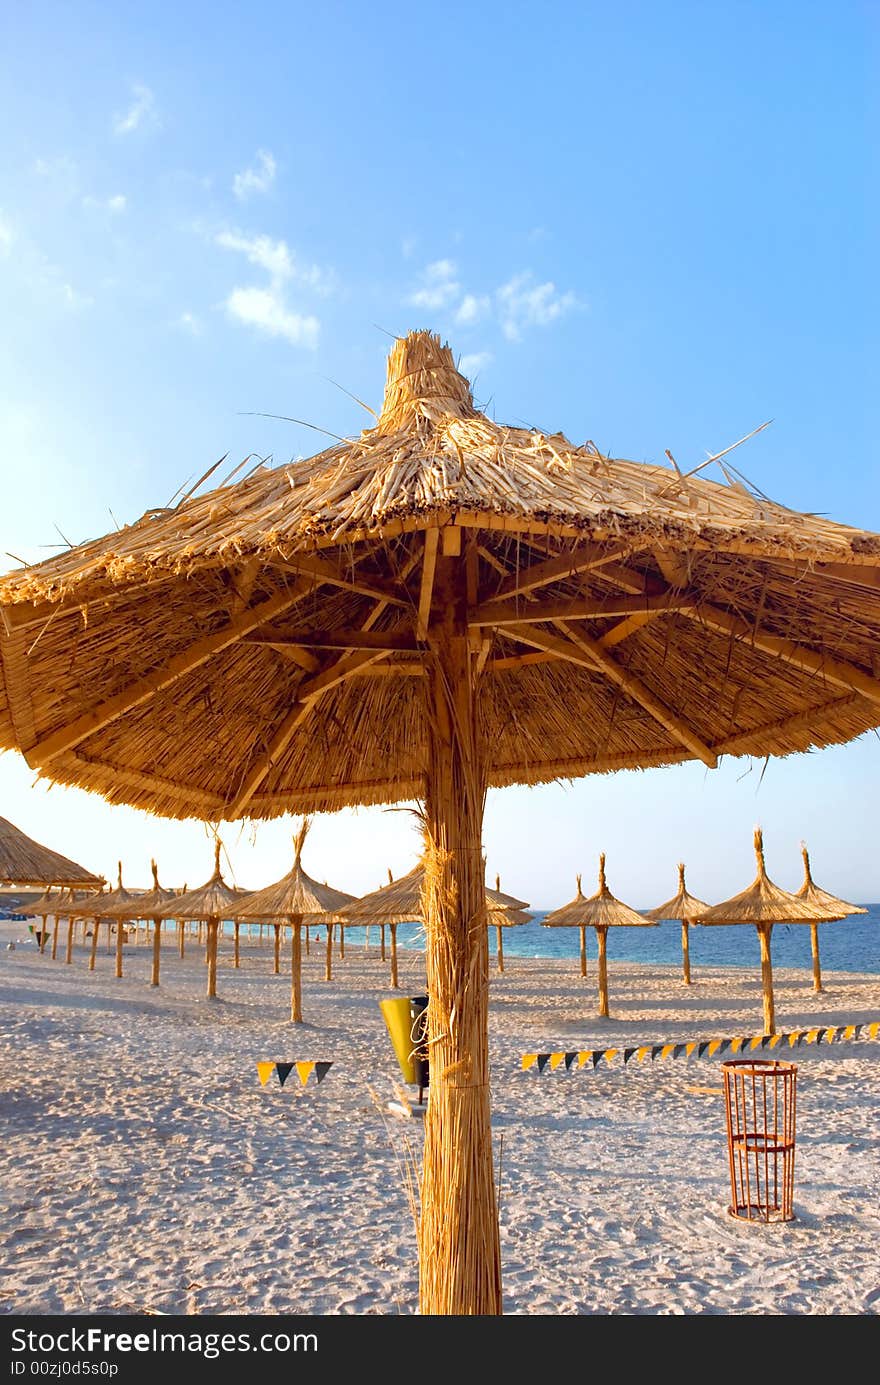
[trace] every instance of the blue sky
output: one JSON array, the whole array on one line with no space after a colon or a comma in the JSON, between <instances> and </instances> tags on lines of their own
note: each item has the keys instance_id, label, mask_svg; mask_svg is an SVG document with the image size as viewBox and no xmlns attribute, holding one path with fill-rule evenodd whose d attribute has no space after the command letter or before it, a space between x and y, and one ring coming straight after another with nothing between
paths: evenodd
<instances>
[{"instance_id":1,"label":"blue sky","mask_svg":"<svg viewBox=\"0 0 880 1385\"><path fill-rule=\"evenodd\" d=\"M291 415L341 435L361 429L369 418L345 391L378 405L391 335L426 326L446 338L475 382L476 400L498 419L559 430L622 457L692 466L770 418L773 425L737 453L737 466L775 500L880 532L877 239L880 11L875 4L497 4L476 5L325 4L8 6L0 47L0 419L4 479L0 568L40 557L139 517L228 452L228 468L252 453L280 462L321 449L320 432L251 415L256 411ZM708 774L700 764L491 794L485 827L489 874L540 908L569 899L577 870L591 881L604 848L612 890L638 908L672 895L681 855L694 890L712 901L742 888L753 876L752 825L763 824L771 875L788 888L800 882L799 840L807 839L820 883L859 900L880 900L880 867L873 828L880 741L871 734L848 746L761 766L737 759ZM152 853L170 884L209 875L211 850L200 824L169 824L69 790L39 788L19 756L0 758L0 814L108 875L121 855L129 883L147 883ZM316 822L307 865L343 888L362 893L410 866L418 843L406 816L373 808ZM255 888L286 870L291 822L226 831L230 875Z\"/></svg>"}]
</instances>

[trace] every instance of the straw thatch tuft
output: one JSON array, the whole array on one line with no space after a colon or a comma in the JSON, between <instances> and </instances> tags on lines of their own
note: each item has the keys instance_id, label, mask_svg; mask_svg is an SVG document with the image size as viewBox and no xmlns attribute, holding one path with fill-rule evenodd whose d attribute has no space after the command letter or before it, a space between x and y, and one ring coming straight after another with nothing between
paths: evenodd
<instances>
[{"instance_id":1,"label":"straw thatch tuft","mask_svg":"<svg viewBox=\"0 0 880 1385\"><path fill-rule=\"evenodd\" d=\"M302 921L314 921L319 918L326 922L329 914L335 919L342 917L342 910L356 900L354 896L312 879L301 866L301 854L310 826L311 819L305 818L294 839L294 862L290 871L281 880L249 895L236 907L236 918L283 923L295 916Z\"/></svg>"},{"instance_id":2,"label":"straw thatch tuft","mask_svg":"<svg viewBox=\"0 0 880 1385\"><path fill-rule=\"evenodd\" d=\"M685 883L685 867L683 863L678 863L679 883L677 894L671 899L651 910L647 911L646 916L658 922L666 920L679 921L693 921L708 911L712 906L690 894Z\"/></svg>"},{"instance_id":3,"label":"straw thatch tuft","mask_svg":"<svg viewBox=\"0 0 880 1385\"><path fill-rule=\"evenodd\" d=\"M429 616L437 553L460 551L470 574L467 618L475 646L488 785L539 782L730 755L786 754L847 741L880 722L880 678L875 660L880 634L880 536L784 508L744 485L725 459L691 474L605 456L592 444L497 422L478 412L448 348L429 332L417 332L394 344L384 403L375 426L306 460L259 471L0 579L0 747L16 747L40 774L164 816L210 820L260 818L421 797L427 785L424 622Z\"/></svg>"},{"instance_id":4,"label":"straw thatch tuft","mask_svg":"<svg viewBox=\"0 0 880 1385\"><path fill-rule=\"evenodd\" d=\"M104 885L104 878L94 874L78 864L35 841L6 819L0 817L0 885L52 885L70 887L92 887L97 890Z\"/></svg>"},{"instance_id":5,"label":"straw thatch tuft","mask_svg":"<svg viewBox=\"0 0 880 1385\"><path fill-rule=\"evenodd\" d=\"M220 868L221 843L218 839L215 843L214 871L210 879L201 886L182 895L174 895L153 917L210 921L236 917L237 908L249 895L248 891L228 886L223 879Z\"/></svg>"},{"instance_id":6,"label":"straw thatch tuft","mask_svg":"<svg viewBox=\"0 0 880 1385\"><path fill-rule=\"evenodd\" d=\"M420 922L424 916L425 862L423 859L417 866L406 875L359 899L344 910L345 921L352 924ZM511 916L517 923L527 921L529 916L522 918L522 912L528 909L528 904L486 886L486 910L488 919L493 925L497 922L505 923Z\"/></svg>"},{"instance_id":7,"label":"straw thatch tuft","mask_svg":"<svg viewBox=\"0 0 880 1385\"><path fill-rule=\"evenodd\" d=\"M581 888L581 876L577 875L577 893L573 900L548 915L542 922L542 926L553 927L572 926L602 928L617 926L656 926L655 921L637 912L614 897L608 888L605 873L605 854L601 853L599 859L598 889L591 897L584 897Z\"/></svg>"},{"instance_id":8,"label":"straw thatch tuft","mask_svg":"<svg viewBox=\"0 0 880 1385\"><path fill-rule=\"evenodd\" d=\"M703 925L753 924L760 925L779 922L800 923L828 921L830 915L809 899L792 894L775 885L767 876L764 855L762 829L755 828L754 843L758 873L751 885L743 892L706 910L694 921Z\"/></svg>"},{"instance_id":9,"label":"straw thatch tuft","mask_svg":"<svg viewBox=\"0 0 880 1385\"><path fill-rule=\"evenodd\" d=\"M111 906L104 906L103 917L126 919L149 919L160 916L166 905L179 897L174 890L161 887L158 878L158 868L155 860L151 860L151 867L153 882L152 889L142 894L133 894Z\"/></svg>"},{"instance_id":10,"label":"straw thatch tuft","mask_svg":"<svg viewBox=\"0 0 880 1385\"><path fill-rule=\"evenodd\" d=\"M828 921L834 921L856 914L868 913L865 908L844 901L815 885L812 878L809 854L806 845L802 843L801 848L804 867L804 881L796 894L798 898L805 899L819 908L827 912Z\"/></svg>"},{"instance_id":11,"label":"straw thatch tuft","mask_svg":"<svg viewBox=\"0 0 880 1385\"><path fill-rule=\"evenodd\" d=\"M127 904L136 898L122 884L122 862L118 860L117 883L115 888L109 891L92 895L80 894L75 901L65 906L64 917L79 918L107 917L104 911L113 908L119 904Z\"/></svg>"}]
</instances>

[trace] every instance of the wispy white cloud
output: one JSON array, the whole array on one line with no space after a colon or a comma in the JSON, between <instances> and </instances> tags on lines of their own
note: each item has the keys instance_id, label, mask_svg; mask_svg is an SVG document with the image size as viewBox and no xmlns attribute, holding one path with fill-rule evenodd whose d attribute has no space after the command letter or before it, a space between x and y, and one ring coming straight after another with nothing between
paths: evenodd
<instances>
[{"instance_id":1,"label":"wispy white cloud","mask_svg":"<svg viewBox=\"0 0 880 1385\"><path fill-rule=\"evenodd\" d=\"M456 310L454 317L457 325L469 325L475 323L485 316L491 310L491 299L487 296L479 296L471 294L465 294Z\"/></svg>"},{"instance_id":2,"label":"wispy white cloud","mask_svg":"<svg viewBox=\"0 0 880 1385\"><path fill-rule=\"evenodd\" d=\"M256 156L256 165L235 174L233 181L233 192L237 199L243 201L254 194L267 192L274 182L277 169L276 161L271 152L259 149Z\"/></svg>"},{"instance_id":3,"label":"wispy white cloud","mask_svg":"<svg viewBox=\"0 0 880 1385\"><path fill-rule=\"evenodd\" d=\"M215 243L223 248L243 254L250 263L264 270L276 281L294 281L319 293L326 294L332 292L336 285L336 274L318 266L300 264L295 255L284 240L275 240L265 235L246 235L237 231L224 230L214 236Z\"/></svg>"},{"instance_id":4,"label":"wispy white cloud","mask_svg":"<svg viewBox=\"0 0 880 1385\"><path fill-rule=\"evenodd\" d=\"M127 209L127 197L123 194L116 194L105 198L98 198L87 196L83 198L83 206L90 208L105 210L113 215L119 215Z\"/></svg>"},{"instance_id":5,"label":"wispy white cloud","mask_svg":"<svg viewBox=\"0 0 880 1385\"><path fill-rule=\"evenodd\" d=\"M479 371L490 364L494 358L493 353L486 351L481 351L462 355L459 362L459 368L462 373L469 378L473 378Z\"/></svg>"},{"instance_id":6,"label":"wispy white cloud","mask_svg":"<svg viewBox=\"0 0 880 1385\"><path fill-rule=\"evenodd\" d=\"M183 311L178 318L176 324L179 328L194 336L200 336L203 331L203 326L200 319L195 315L188 311Z\"/></svg>"},{"instance_id":7,"label":"wispy white cloud","mask_svg":"<svg viewBox=\"0 0 880 1385\"><path fill-rule=\"evenodd\" d=\"M408 296L407 302L413 306L435 309L448 308L460 294L460 285L457 279L457 267L454 261L442 259L427 265L420 275L420 286Z\"/></svg>"},{"instance_id":8,"label":"wispy white cloud","mask_svg":"<svg viewBox=\"0 0 880 1385\"><path fill-rule=\"evenodd\" d=\"M268 335L282 338L294 345L313 349L317 344L320 325L316 317L291 311L284 302L280 286L276 283L268 289L251 288L235 288L226 299L227 311L231 317Z\"/></svg>"},{"instance_id":9,"label":"wispy white cloud","mask_svg":"<svg viewBox=\"0 0 880 1385\"><path fill-rule=\"evenodd\" d=\"M134 83L131 88L132 100L127 110L113 117L113 130L118 135L128 135L143 126L158 124L158 115L156 110L154 93L144 83Z\"/></svg>"},{"instance_id":10,"label":"wispy white cloud","mask_svg":"<svg viewBox=\"0 0 880 1385\"><path fill-rule=\"evenodd\" d=\"M527 327L546 326L560 318L576 306L578 300L573 292L558 293L554 282L535 283L531 272L527 271L515 275L495 292L502 332L511 341L520 341L524 331Z\"/></svg>"}]
</instances>

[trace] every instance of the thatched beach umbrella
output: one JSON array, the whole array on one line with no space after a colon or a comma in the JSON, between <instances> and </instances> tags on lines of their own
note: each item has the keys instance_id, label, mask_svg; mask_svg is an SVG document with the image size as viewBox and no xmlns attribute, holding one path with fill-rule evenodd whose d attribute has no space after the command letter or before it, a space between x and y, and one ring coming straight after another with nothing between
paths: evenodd
<instances>
[{"instance_id":1,"label":"thatched beach umbrella","mask_svg":"<svg viewBox=\"0 0 880 1385\"><path fill-rule=\"evenodd\" d=\"M222 876L220 868L221 841L217 839L215 843L214 873L205 884L182 895L176 895L160 909L156 910L155 917L205 921L207 925L207 995L209 999L216 998L218 935L221 921L235 918L238 908L248 896L250 892L227 885Z\"/></svg>"},{"instance_id":2,"label":"thatched beach umbrella","mask_svg":"<svg viewBox=\"0 0 880 1385\"><path fill-rule=\"evenodd\" d=\"M430 858L419 862L409 873L394 882L389 871L389 884L357 900L343 911L347 923L364 925L384 922L390 926L391 942L391 986L396 989L398 984L396 929L399 923L419 923L425 921L426 879L431 867ZM524 902L492 890L484 885L484 919L493 923L497 915L524 910L529 906ZM526 921L517 917L517 922Z\"/></svg>"},{"instance_id":3,"label":"thatched beach umbrella","mask_svg":"<svg viewBox=\"0 0 880 1385\"><path fill-rule=\"evenodd\" d=\"M423 905L432 1081L426 1114L419 1243L421 1314L500 1313L501 1280L488 1064L489 973L482 828L486 789L699 760L711 768L721 755L783 755L850 740L880 722L880 679L874 663L880 630L880 536L786 509L747 485L721 453L691 471L616 459L557 434L500 423L479 412L448 348L429 332L415 332L393 344L383 405L367 430L308 459L270 468L149 511L135 523L0 579L0 746L18 749L40 774L167 817L228 821L423 799L429 857ZM710 464L726 483L706 479Z\"/></svg>"},{"instance_id":4,"label":"thatched beach umbrella","mask_svg":"<svg viewBox=\"0 0 880 1385\"><path fill-rule=\"evenodd\" d=\"M302 1023L302 974L301 925L324 919L330 925L341 909L353 902L354 896L316 881L306 874L301 863L301 854L310 826L311 819L305 818L294 838L294 862L291 871L279 881L248 896L238 907L238 916L244 920L253 919L275 923L276 934L282 923L291 926L291 1020L295 1023Z\"/></svg>"},{"instance_id":5,"label":"thatched beach umbrella","mask_svg":"<svg viewBox=\"0 0 880 1385\"><path fill-rule=\"evenodd\" d=\"M666 920L679 921L681 926L683 978L685 984L691 984L691 975L689 951L689 925L700 915L706 912L711 906L691 895L687 889L685 882L685 867L683 863L678 863L679 885L677 894L671 899L654 909L647 912L646 916L658 922Z\"/></svg>"},{"instance_id":6,"label":"thatched beach umbrella","mask_svg":"<svg viewBox=\"0 0 880 1385\"><path fill-rule=\"evenodd\" d=\"M153 881L152 889L141 895L133 895L110 906L104 906L107 911L104 916L117 921L117 929L120 931L125 921L139 919L152 921L154 925L151 985L158 986L160 975L161 931L163 917L162 910L173 900L179 897L174 890L162 888L159 883L156 860L151 860L151 866Z\"/></svg>"},{"instance_id":7,"label":"thatched beach umbrella","mask_svg":"<svg viewBox=\"0 0 880 1385\"><path fill-rule=\"evenodd\" d=\"M828 913L808 899L787 892L770 880L766 872L762 831L758 827L754 833L754 846L758 873L751 885L743 892L706 910L694 922L701 925L753 924L757 931L760 945L764 1035L776 1033L771 950L771 936L774 922L799 923L828 921Z\"/></svg>"},{"instance_id":8,"label":"thatched beach umbrella","mask_svg":"<svg viewBox=\"0 0 880 1385\"><path fill-rule=\"evenodd\" d=\"M497 946L496 951L498 969L500 973L504 973L503 931L504 927L514 927L521 926L529 922L532 916L524 911L526 906L512 897L503 895L500 889L500 876L496 875L495 894L500 907L500 901L508 901L503 908L499 907L491 912L487 910L487 925L496 927Z\"/></svg>"},{"instance_id":9,"label":"thatched beach umbrella","mask_svg":"<svg viewBox=\"0 0 880 1385\"><path fill-rule=\"evenodd\" d=\"M35 886L53 886L85 890L101 890L106 882L103 878L31 838L5 818L0 817L0 885Z\"/></svg>"},{"instance_id":10,"label":"thatched beach umbrella","mask_svg":"<svg viewBox=\"0 0 880 1385\"><path fill-rule=\"evenodd\" d=\"M34 917L42 918L43 923L38 936L39 952L44 953L48 935L48 916L53 916L52 947L51 956L54 961L57 954L58 932L60 919L63 915L65 903L71 903L82 898L82 895L72 890L62 888L55 890L48 890L40 897L27 906L27 913Z\"/></svg>"},{"instance_id":11,"label":"thatched beach umbrella","mask_svg":"<svg viewBox=\"0 0 880 1385\"><path fill-rule=\"evenodd\" d=\"M798 898L804 899L826 911L826 922L837 921L855 914L868 913L865 908L844 901L815 885L811 873L810 858L806 845L802 842L801 849L804 867L804 881L796 894ZM818 922L810 920L813 987L814 991L822 992L818 929Z\"/></svg>"},{"instance_id":12,"label":"thatched beach umbrella","mask_svg":"<svg viewBox=\"0 0 880 1385\"><path fill-rule=\"evenodd\" d=\"M607 932L610 927L657 927L656 921L637 912L613 896L607 885L605 870L605 854L601 852L599 860L598 889L592 896L586 898L581 892L581 876L577 875L577 893L573 900L548 915L542 922L542 926L551 927L578 926L581 930L581 974L586 975L584 934L587 927L592 927L596 933L598 949L597 975L599 1004L598 1015L609 1017L607 969Z\"/></svg>"},{"instance_id":13,"label":"thatched beach umbrella","mask_svg":"<svg viewBox=\"0 0 880 1385\"><path fill-rule=\"evenodd\" d=\"M111 890L94 896L81 896L72 904L65 906L65 914L68 918L67 961L71 961L74 919L92 920L92 929L89 970L95 969L100 921L106 920L108 929L108 947L114 925L116 933L115 976L120 979L123 975L123 945L127 934L123 922L116 923L104 912L118 904L130 902L134 897L122 884L122 861L117 862L117 886Z\"/></svg>"}]
</instances>

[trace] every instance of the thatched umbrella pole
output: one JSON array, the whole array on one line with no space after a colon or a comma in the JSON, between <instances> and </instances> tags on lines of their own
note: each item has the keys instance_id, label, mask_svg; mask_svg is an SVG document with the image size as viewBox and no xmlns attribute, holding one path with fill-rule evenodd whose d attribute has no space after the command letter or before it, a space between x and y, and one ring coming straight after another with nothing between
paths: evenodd
<instances>
[{"instance_id":1,"label":"thatched umbrella pole","mask_svg":"<svg viewBox=\"0 0 880 1385\"><path fill-rule=\"evenodd\" d=\"M216 918L212 918L207 921L207 998L215 998L217 994L217 967L219 920Z\"/></svg>"},{"instance_id":2,"label":"thatched umbrella pole","mask_svg":"<svg viewBox=\"0 0 880 1385\"><path fill-rule=\"evenodd\" d=\"M580 975L585 978L587 974L586 939L586 926L582 925L579 930L580 934Z\"/></svg>"},{"instance_id":3,"label":"thatched umbrella pole","mask_svg":"<svg viewBox=\"0 0 880 1385\"><path fill-rule=\"evenodd\" d=\"M596 930L598 949L598 962L597 967L599 1003L598 1012L600 1016L608 1017L610 1013L609 1006L607 968L607 926L598 926Z\"/></svg>"},{"instance_id":4,"label":"thatched umbrella pole","mask_svg":"<svg viewBox=\"0 0 880 1385\"><path fill-rule=\"evenodd\" d=\"M332 922L328 922L327 927L326 950L325 973L325 980L329 982L332 978L332 944L333 926Z\"/></svg>"},{"instance_id":5,"label":"thatched umbrella pole","mask_svg":"<svg viewBox=\"0 0 880 1385\"><path fill-rule=\"evenodd\" d=\"M813 990L820 993L823 989L822 984L819 946L818 927L816 922L811 922L810 927Z\"/></svg>"},{"instance_id":6,"label":"thatched umbrella pole","mask_svg":"<svg viewBox=\"0 0 880 1385\"><path fill-rule=\"evenodd\" d=\"M95 971L100 921L99 917L94 917L92 921L92 929L91 944L88 969L91 971Z\"/></svg>"},{"instance_id":7,"label":"thatched umbrella pole","mask_svg":"<svg viewBox=\"0 0 880 1385\"><path fill-rule=\"evenodd\" d=\"M341 919L338 925L339 929L339 955L340 959L344 959L345 955L345 927Z\"/></svg>"},{"instance_id":8,"label":"thatched umbrella pole","mask_svg":"<svg viewBox=\"0 0 880 1385\"><path fill-rule=\"evenodd\" d=\"M497 945L497 959L498 969L500 973L504 973L503 938L503 932L502 923L496 923ZM496 875L496 890L500 891L500 875Z\"/></svg>"},{"instance_id":9,"label":"thatched umbrella pole","mask_svg":"<svg viewBox=\"0 0 880 1385\"><path fill-rule=\"evenodd\" d=\"M397 924L392 922L389 926L390 928L390 982L393 989L399 988L398 971L397 932Z\"/></svg>"},{"instance_id":10,"label":"thatched umbrella pole","mask_svg":"<svg viewBox=\"0 0 880 1385\"><path fill-rule=\"evenodd\" d=\"M437 556L434 581L436 622L428 618L425 690L427 742L425 807L426 849L423 907L425 926L431 1090L426 1112L420 1224L420 1314L497 1315L502 1311L498 1217L492 1153L488 1049L489 966L482 828L486 786L467 621L466 563L452 551ZM424 562L437 554L437 534L427 534Z\"/></svg>"},{"instance_id":11,"label":"thatched umbrella pole","mask_svg":"<svg viewBox=\"0 0 880 1385\"><path fill-rule=\"evenodd\" d=\"M59 930L59 919L56 914L53 918L53 929L52 940L51 959L56 961ZM43 928L45 931L46 923L44 918Z\"/></svg>"},{"instance_id":12,"label":"thatched umbrella pole","mask_svg":"<svg viewBox=\"0 0 880 1385\"><path fill-rule=\"evenodd\" d=\"M689 927L690 921L686 919L681 919L681 935L683 980L685 984L691 985L690 959L689 954Z\"/></svg>"},{"instance_id":13,"label":"thatched umbrella pole","mask_svg":"<svg viewBox=\"0 0 880 1385\"><path fill-rule=\"evenodd\" d=\"M74 925L75 921L74 918L69 916L67 922L66 954L65 959L66 964L72 964L73 938Z\"/></svg>"},{"instance_id":14,"label":"thatched umbrella pole","mask_svg":"<svg viewBox=\"0 0 880 1385\"><path fill-rule=\"evenodd\" d=\"M291 1021L295 1023L303 1023L302 1002L302 956L301 939L302 915L291 915L289 920L292 932L291 943Z\"/></svg>"},{"instance_id":15,"label":"thatched umbrella pole","mask_svg":"<svg viewBox=\"0 0 880 1385\"><path fill-rule=\"evenodd\" d=\"M310 927L307 925L305 928L305 944L306 956L310 955Z\"/></svg>"},{"instance_id":16,"label":"thatched umbrella pole","mask_svg":"<svg viewBox=\"0 0 880 1385\"><path fill-rule=\"evenodd\" d=\"M233 924L234 932L234 950L233 963L234 969L239 969L240 965L240 925L238 920L234 920Z\"/></svg>"},{"instance_id":17,"label":"thatched umbrella pole","mask_svg":"<svg viewBox=\"0 0 880 1385\"><path fill-rule=\"evenodd\" d=\"M383 922L380 926L381 931L380 934L380 960L385 962L386 958L385 927L385 924Z\"/></svg>"},{"instance_id":18,"label":"thatched umbrella pole","mask_svg":"<svg viewBox=\"0 0 880 1385\"><path fill-rule=\"evenodd\" d=\"M280 975L280 953L281 939L280 935L281 925L278 923L274 923L274 957L273 974Z\"/></svg>"},{"instance_id":19,"label":"thatched umbrella pole","mask_svg":"<svg viewBox=\"0 0 880 1385\"><path fill-rule=\"evenodd\" d=\"M120 919L116 921L116 945L115 974L117 978L123 977L123 946L125 938L125 925L124 920Z\"/></svg>"},{"instance_id":20,"label":"thatched umbrella pole","mask_svg":"<svg viewBox=\"0 0 880 1385\"><path fill-rule=\"evenodd\" d=\"M182 960L185 955L185 925L183 920L177 920L178 936L178 946L179 956Z\"/></svg>"},{"instance_id":21,"label":"thatched umbrella pole","mask_svg":"<svg viewBox=\"0 0 880 1385\"><path fill-rule=\"evenodd\" d=\"M756 925L760 947L764 1034L771 1035L775 1033L775 1018L772 965L770 944L773 925L770 921Z\"/></svg>"}]
</instances>

